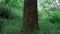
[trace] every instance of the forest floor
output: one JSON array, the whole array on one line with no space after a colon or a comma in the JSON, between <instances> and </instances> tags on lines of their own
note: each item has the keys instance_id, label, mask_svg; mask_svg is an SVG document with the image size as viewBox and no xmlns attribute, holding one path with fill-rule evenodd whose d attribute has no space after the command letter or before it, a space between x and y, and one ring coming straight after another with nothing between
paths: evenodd
<instances>
[{"instance_id":1,"label":"forest floor","mask_svg":"<svg viewBox=\"0 0 60 34\"><path fill-rule=\"evenodd\" d=\"M12 20L0 19L0 23L1 21L3 23L2 34L20 34L20 32L22 28L23 20L23 16L22 18L20 14L20 18L17 20ZM37 33L42 34L60 34L60 24L56 22L57 23L52 23L47 20L43 18L40 18L40 14L38 19L40 20L38 20L40 28L40 31ZM16 11L16 13L17 13L17 12ZM20 11L20 13L21 13L21 12ZM23 13L22 12L22 14L23 14ZM43 16L42 15L42 17L43 17ZM35 34L36 34L36 33L35 32Z\"/></svg>"}]
</instances>

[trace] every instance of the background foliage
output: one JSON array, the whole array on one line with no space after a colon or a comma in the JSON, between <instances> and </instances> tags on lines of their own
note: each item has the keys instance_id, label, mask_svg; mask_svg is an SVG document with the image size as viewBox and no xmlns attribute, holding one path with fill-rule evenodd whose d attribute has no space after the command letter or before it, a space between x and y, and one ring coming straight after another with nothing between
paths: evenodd
<instances>
[{"instance_id":1,"label":"background foliage","mask_svg":"<svg viewBox=\"0 0 60 34\"><path fill-rule=\"evenodd\" d=\"M20 34L20 31L22 27L23 19L23 13L24 9L23 11L24 4L24 0L3 0L5 1L1 0L0 1L0 24L1 22L3 27L2 28L2 32L0 33L5 34ZM40 28L39 34L60 34L60 0L38 0L38 4L37 2L38 6L37 5L38 8L38 20ZM8 18L4 17L1 16L1 12L2 13L5 12L8 14ZM4 11L3 12L3 10L4 10Z\"/></svg>"}]
</instances>

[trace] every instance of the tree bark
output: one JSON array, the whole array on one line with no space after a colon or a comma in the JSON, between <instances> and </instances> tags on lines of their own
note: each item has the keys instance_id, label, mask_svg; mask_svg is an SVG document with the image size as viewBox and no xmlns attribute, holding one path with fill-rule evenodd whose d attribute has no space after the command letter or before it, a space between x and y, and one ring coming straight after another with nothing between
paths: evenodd
<instances>
[{"instance_id":1,"label":"tree bark","mask_svg":"<svg viewBox=\"0 0 60 34\"><path fill-rule=\"evenodd\" d=\"M37 5L37 0L24 0L24 11L23 22L23 26L22 31L25 32L37 30L39 30L38 20L38 16Z\"/></svg>"}]
</instances>

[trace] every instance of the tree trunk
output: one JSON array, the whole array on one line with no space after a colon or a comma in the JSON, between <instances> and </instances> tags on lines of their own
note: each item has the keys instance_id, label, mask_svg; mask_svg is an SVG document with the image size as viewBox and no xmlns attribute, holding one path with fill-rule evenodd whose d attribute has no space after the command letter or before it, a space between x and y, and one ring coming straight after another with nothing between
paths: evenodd
<instances>
[{"instance_id":1,"label":"tree trunk","mask_svg":"<svg viewBox=\"0 0 60 34\"><path fill-rule=\"evenodd\" d=\"M22 31L25 32L37 30L39 30L38 20L38 16L37 7L37 0L24 0L24 13L23 22L23 26Z\"/></svg>"}]
</instances>

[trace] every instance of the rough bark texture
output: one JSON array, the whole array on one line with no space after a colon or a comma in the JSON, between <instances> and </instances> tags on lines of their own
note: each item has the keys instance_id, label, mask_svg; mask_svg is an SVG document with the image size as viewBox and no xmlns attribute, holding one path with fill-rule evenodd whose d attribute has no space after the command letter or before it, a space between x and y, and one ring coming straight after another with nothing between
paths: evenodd
<instances>
[{"instance_id":1,"label":"rough bark texture","mask_svg":"<svg viewBox=\"0 0 60 34\"><path fill-rule=\"evenodd\" d=\"M38 18L37 5L37 0L24 0L24 12L23 25L23 31L26 32L30 31L39 30L38 22Z\"/></svg>"}]
</instances>

